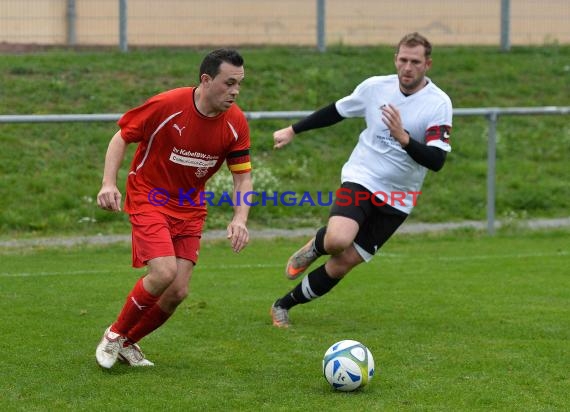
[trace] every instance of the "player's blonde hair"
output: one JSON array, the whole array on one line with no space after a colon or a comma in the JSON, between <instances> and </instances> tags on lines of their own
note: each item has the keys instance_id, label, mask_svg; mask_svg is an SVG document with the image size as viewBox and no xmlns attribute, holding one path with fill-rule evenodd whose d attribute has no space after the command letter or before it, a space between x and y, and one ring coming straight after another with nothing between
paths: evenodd
<instances>
[{"instance_id":1,"label":"player's blonde hair","mask_svg":"<svg viewBox=\"0 0 570 412\"><path fill-rule=\"evenodd\" d=\"M420 45L424 47L425 53L424 53L426 58L431 57L432 46L428 39L422 35L417 32L413 32L405 35L400 41L397 46L396 50L396 54L398 54L399 50L402 45L409 47L414 47Z\"/></svg>"}]
</instances>

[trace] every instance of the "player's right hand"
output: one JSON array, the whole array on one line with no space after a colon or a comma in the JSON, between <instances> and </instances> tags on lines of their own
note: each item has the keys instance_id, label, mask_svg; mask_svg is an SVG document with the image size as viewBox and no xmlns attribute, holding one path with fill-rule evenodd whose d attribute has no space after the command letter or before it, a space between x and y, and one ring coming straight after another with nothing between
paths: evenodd
<instances>
[{"instance_id":1,"label":"player's right hand","mask_svg":"<svg viewBox=\"0 0 570 412\"><path fill-rule=\"evenodd\" d=\"M116 186L107 186L103 185L97 196L97 203L99 207L105 210L114 211L121 211L121 202L122 196L120 192Z\"/></svg>"},{"instance_id":2,"label":"player's right hand","mask_svg":"<svg viewBox=\"0 0 570 412\"><path fill-rule=\"evenodd\" d=\"M275 131L273 135L274 141L274 149L279 149L292 141L295 135L292 126Z\"/></svg>"}]
</instances>

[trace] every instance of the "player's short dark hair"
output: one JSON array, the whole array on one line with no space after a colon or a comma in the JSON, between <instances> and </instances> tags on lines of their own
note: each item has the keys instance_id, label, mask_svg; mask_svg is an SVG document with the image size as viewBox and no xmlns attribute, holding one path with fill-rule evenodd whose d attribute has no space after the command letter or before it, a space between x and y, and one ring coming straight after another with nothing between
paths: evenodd
<instances>
[{"instance_id":1,"label":"player's short dark hair","mask_svg":"<svg viewBox=\"0 0 570 412\"><path fill-rule=\"evenodd\" d=\"M237 67L243 66L244 60L242 56L234 49L221 48L213 51L206 55L201 64L199 76L206 74L213 78L220 72L220 67L223 62L225 62Z\"/></svg>"},{"instance_id":2,"label":"player's short dark hair","mask_svg":"<svg viewBox=\"0 0 570 412\"><path fill-rule=\"evenodd\" d=\"M426 37L422 35L417 32L413 32L405 35L400 41L397 46L396 50L396 54L398 54L399 50L402 45L409 47L414 47L420 45L424 47L425 53L425 57L427 58L431 56L432 48L431 44Z\"/></svg>"}]
</instances>

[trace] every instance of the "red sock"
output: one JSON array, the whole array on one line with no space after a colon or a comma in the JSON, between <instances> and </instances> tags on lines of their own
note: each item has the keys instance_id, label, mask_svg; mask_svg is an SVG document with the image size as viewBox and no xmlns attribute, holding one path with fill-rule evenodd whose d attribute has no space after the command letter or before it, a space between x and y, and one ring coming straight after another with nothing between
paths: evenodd
<instances>
[{"instance_id":1,"label":"red sock","mask_svg":"<svg viewBox=\"0 0 570 412\"><path fill-rule=\"evenodd\" d=\"M130 342L136 343L149 334L158 328L167 321L172 314L163 311L157 303L151 308L149 309L136 325L133 326L129 331L127 336Z\"/></svg>"},{"instance_id":2,"label":"red sock","mask_svg":"<svg viewBox=\"0 0 570 412\"><path fill-rule=\"evenodd\" d=\"M126 337L130 330L143 316L158 300L160 296L154 296L145 290L143 284L143 277L141 277L134 286L127 298L126 302L121 311L115 323L111 327L112 331Z\"/></svg>"}]
</instances>

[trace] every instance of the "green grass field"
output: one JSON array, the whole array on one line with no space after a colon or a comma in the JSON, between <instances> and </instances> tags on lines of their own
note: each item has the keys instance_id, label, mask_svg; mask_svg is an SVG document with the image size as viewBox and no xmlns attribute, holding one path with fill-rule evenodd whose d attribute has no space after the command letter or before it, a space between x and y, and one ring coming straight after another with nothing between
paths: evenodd
<instances>
[{"instance_id":1,"label":"green grass field","mask_svg":"<svg viewBox=\"0 0 570 412\"><path fill-rule=\"evenodd\" d=\"M0 238L125 232L129 227L124 215L108 213L96 208L94 200L99 190L106 146L118 127L110 123L0 124L0 197L4 205L0 211ZM127 53L105 50L53 50L30 54L2 55L0 61L0 114L45 114L122 113L156 93L171 88L195 84L197 68L206 51L194 49L139 49ZM430 77L449 94L456 108L495 107L570 106L570 46L514 47L510 53L502 53L495 47L441 47L435 46ZM354 47L336 46L321 54L311 48L243 48L246 76L238 102L245 111L286 111L313 110L348 94L366 77L394 72L392 47ZM568 116L501 116L497 128L497 219L520 219L566 217L570 208L570 186L568 182L568 160L570 156L570 129ZM289 120L251 120L253 174L256 191L334 191L338 187L341 167L354 147L363 124L362 119L349 119L335 126L302 134L284 150L273 151L272 131L289 125ZM440 173L427 173L422 198L410 219L419 222L441 222L486 219L487 122L483 117L456 117L452 134L453 150ZM307 208L301 213L293 207L266 207L252 209L250 223L251 227L315 227L327 217L327 208ZM222 228L227 225L231 208L211 213L208 223L209 228ZM123 189L132 149L120 172L119 181ZM212 182L208 189L218 191L223 187Z\"/></svg>"},{"instance_id":2,"label":"green grass field","mask_svg":"<svg viewBox=\"0 0 570 412\"><path fill-rule=\"evenodd\" d=\"M148 357L157 364L153 369L132 369L119 364L109 371L100 370L94 360L94 349L105 327L113 320L140 272L130 268L130 246L122 244L65 248L5 248L0 251L0 311L2 315L0 409L4 411L99 411L103 410L202 411L563 411L570 405L569 354L570 329L570 229L548 231L501 231L493 238L471 230L453 233L395 236L372 262L359 267L325 298L291 310L292 327L288 330L272 328L268 314L271 302L295 284L282 276L283 263L305 239L254 240L240 255L233 254L225 241L205 241L188 298L165 326L140 342ZM321 357L332 342L348 338L365 342L375 357L377 374L366 389L355 393L337 393L329 388L321 374Z\"/></svg>"},{"instance_id":3,"label":"green grass field","mask_svg":"<svg viewBox=\"0 0 570 412\"><path fill-rule=\"evenodd\" d=\"M104 410L195 411L566 411L570 402L570 349L570 229L525 232L516 222L531 218L567 217L570 204L568 173L570 130L567 116L500 117L497 147L497 218L508 224L493 237L469 229L444 234L396 235L370 264L360 266L330 294L316 302L293 309L290 330L273 329L268 314L271 303L295 285L281 275L285 260L306 239L254 239L244 252L235 256L224 241L205 241L188 299L166 325L140 344L156 368L134 369L118 365L108 372L97 368L94 349L104 329L114 319L136 279L144 273L130 268L130 245L0 248L0 310L2 314L0 349L0 411L99 411ZM0 239L129 233L126 215L106 213L95 206L107 143L117 129L113 123L0 124L0 199ZM159 91L195 83L197 67L206 50L139 49L127 53L105 50L52 50L31 54L3 55L0 61L0 114L86 113L121 113ZM518 47L505 54L492 47L435 47L431 78L451 95L455 107L570 106L569 45L546 45L542 47ZM392 72L392 47L347 47L338 45L323 54L307 48L249 48L241 50L246 60L246 79L238 102L245 111L310 110L347 94L365 77ZM256 190L324 192L337 189L340 169L355 144L362 120L348 120L335 127L308 133L282 151L273 151L271 133L289 121L258 120L250 122ZM487 123L483 118L455 117L452 152L442 172L428 174L421 201L410 218L410 222L441 222L485 219ZM377 375L366 389L355 393L334 393L321 375L321 357L332 343L346 338L363 341L375 355ZM260 207L251 209L249 226L253 228L318 227L327 216L328 208ZM230 208L211 208L207 229L224 228L231 214ZM221 178L208 188L214 191L227 190ZM124 183L132 150L118 178Z\"/></svg>"}]
</instances>

